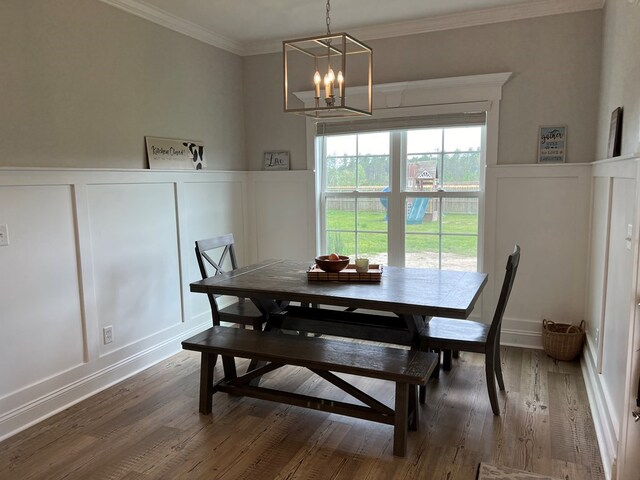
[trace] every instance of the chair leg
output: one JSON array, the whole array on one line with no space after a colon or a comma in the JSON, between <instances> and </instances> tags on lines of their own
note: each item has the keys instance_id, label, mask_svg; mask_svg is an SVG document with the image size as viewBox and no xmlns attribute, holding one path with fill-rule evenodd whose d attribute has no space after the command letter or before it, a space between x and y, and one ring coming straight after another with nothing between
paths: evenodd
<instances>
[{"instance_id":1,"label":"chair leg","mask_svg":"<svg viewBox=\"0 0 640 480\"><path fill-rule=\"evenodd\" d=\"M499 388L503 392L505 388L502 371L501 367L500 346L496 344L495 349L494 366Z\"/></svg>"},{"instance_id":2,"label":"chair leg","mask_svg":"<svg viewBox=\"0 0 640 480\"><path fill-rule=\"evenodd\" d=\"M441 366L441 360L440 362L441 354L441 349L431 348L426 351L431 351L437 354L438 356L438 361L432 373L430 378L435 379L439 378L439 373Z\"/></svg>"},{"instance_id":3,"label":"chair leg","mask_svg":"<svg viewBox=\"0 0 640 480\"><path fill-rule=\"evenodd\" d=\"M494 367L495 363L495 348L489 348L485 355L485 368L487 388L491 406L494 415L499 416L500 412L496 388L495 371Z\"/></svg>"},{"instance_id":4,"label":"chair leg","mask_svg":"<svg viewBox=\"0 0 640 480\"><path fill-rule=\"evenodd\" d=\"M442 367L444 371L450 371L452 366L452 351L450 350L443 350L443 358Z\"/></svg>"},{"instance_id":5,"label":"chair leg","mask_svg":"<svg viewBox=\"0 0 640 480\"><path fill-rule=\"evenodd\" d=\"M419 394L418 396L418 400L420 404L425 404L426 398L426 386L424 385L420 385L418 390ZM419 348L420 351L424 351L428 352L433 350L429 347L427 343L421 342ZM435 367L434 371L438 371L438 366ZM434 378L433 373L432 371L432 374L430 378ZM437 374L436 377L437 379Z\"/></svg>"}]
</instances>

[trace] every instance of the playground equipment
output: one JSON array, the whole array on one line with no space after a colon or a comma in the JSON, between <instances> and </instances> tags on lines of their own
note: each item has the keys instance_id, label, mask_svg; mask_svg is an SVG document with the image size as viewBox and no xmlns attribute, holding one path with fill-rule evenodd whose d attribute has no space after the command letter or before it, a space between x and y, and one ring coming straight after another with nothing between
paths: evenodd
<instances>
[{"instance_id":1,"label":"playground equipment","mask_svg":"<svg viewBox=\"0 0 640 480\"><path fill-rule=\"evenodd\" d=\"M422 224L430 199L422 197L413 199L409 213L407 217L406 223L410 225L417 224Z\"/></svg>"},{"instance_id":2,"label":"playground equipment","mask_svg":"<svg viewBox=\"0 0 640 480\"><path fill-rule=\"evenodd\" d=\"M429 198L419 197L421 198L414 198L411 204L411 208L407 216L406 224L413 225L422 223L429 204ZM383 197L379 199L385 210L385 221L388 221L388 197ZM387 193L389 191L389 187L385 187L382 191Z\"/></svg>"}]
</instances>

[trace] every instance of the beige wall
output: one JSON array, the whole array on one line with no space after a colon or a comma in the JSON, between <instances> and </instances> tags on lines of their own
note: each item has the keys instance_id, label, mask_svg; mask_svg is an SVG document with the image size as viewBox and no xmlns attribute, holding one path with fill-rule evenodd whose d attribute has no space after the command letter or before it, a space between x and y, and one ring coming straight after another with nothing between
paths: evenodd
<instances>
[{"instance_id":1,"label":"beige wall","mask_svg":"<svg viewBox=\"0 0 640 480\"><path fill-rule=\"evenodd\" d=\"M290 163L291 169L305 170L307 168L306 147L305 118L294 114L284 114L283 109L283 77L282 54L250 56L244 58L244 83L246 142L247 163L250 170L263 170L264 151L290 150Z\"/></svg>"},{"instance_id":2,"label":"beige wall","mask_svg":"<svg viewBox=\"0 0 640 480\"><path fill-rule=\"evenodd\" d=\"M261 170L264 150L291 150L292 169L306 169L305 118L282 113L282 67L280 53L242 58L169 30L95 0L66 0L62 2L7 0L0 2L0 157L0 166L145 168L144 135L204 140L209 168L221 170ZM630 6L621 0L612 3L605 23L610 33L604 41L611 55L604 55L605 71L615 66L626 70L623 78L603 76L603 99L598 106L601 39L601 11L562 15L369 42L375 49L375 83L511 71L515 74L505 86L501 110L499 164L536 162L536 135L539 124L566 124L569 128L567 162L591 161L595 156L596 131L600 153L609 124L605 114L625 101L625 151L635 150L629 131L633 129L637 146L639 88L631 80L638 72L637 56L632 56L633 42L628 42L620 54L614 30L635 28L633 39L638 40L637 25L625 16Z\"/></svg>"},{"instance_id":3,"label":"beige wall","mask_svg":"<svg viewBox=\"0 0 640 480\"><path fill-rule=\"evenodd\" d=\"M598 119L597 158L607 158L607 150L611 112L616 108L622 106L624 110L622 142L622 156L640 152L640 56L638 52L640 47L640 5L632 5L625 0L610 0L605 3L603 26L603 52L600 99Z\"/></svg>"},{"instance_id":4,"label":"beige wall","mask_svg":"<svg viewBox=\"0 0 640 480\"><path fill-rule=\"evenodd\" d=\"M515 74L505 86L501 108L499 164L536 163L537 150L537 130L540 124L566 124L568 128L567 162L588 162L594 160L598 102L601 42L601 11L568 14L368 42L374 49L374 82L382 83L511 71ZM251 169L260 169L263 150L280 149L291 150L293 169L306 169L303 117L286 117L282 112L282 68L280 54L245 57L245 82L247 150L248 162Z\"/></svg>"},{"instance_id":5,"label":"beige wall","mask_svg":"<svg viewBox=\"0 0 640 480\"><path fill-rule=\"evenodd\" d=\"M244 124L242 102L242 58L192 39L95 0L1 0L0 8L0 166L145 168L144 135L203 140L209 168L220 170L245 170Z\"/></svg>"}]
</instances>

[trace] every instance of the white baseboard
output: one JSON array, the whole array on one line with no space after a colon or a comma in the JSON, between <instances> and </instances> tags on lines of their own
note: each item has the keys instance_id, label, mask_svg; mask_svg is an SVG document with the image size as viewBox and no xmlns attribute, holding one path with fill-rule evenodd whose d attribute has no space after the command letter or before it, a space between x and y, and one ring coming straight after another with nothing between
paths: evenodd
<instances>
[{"instance_id":1,"label":"white baseboard","mask_svg":"<svg viewBox=\"0 0 640 480\"><path fill-rule=\"evenodd\" d=\"M193 335L211 326L210 321L206 321L158 344L134 354L120 361L103 368L17 408L0 415L0 441L18 433L23 430L54 415L59 412L149 367L181 351L180 341Z\"/></svg>"},{"instance_id":2,"label":"white baseboard","mask_svg":"<svg viewBox=\"0 0 640 480\"><path fill-rule=\"evenodd\" d=\"M542 341L541 334L531 333L531 332L508 329L503 328L501 332L501 345L537 349L542 349Z\"/></svg>"},{"instance_id":3,"label":"white baseboard","mask_svg":"<svg viewBox=\"0 0 640 480\"><path fill-rule=\"evenodd\" d=\"M596 371L592 347L588 342L583 351L583 355L581 359L581 367L595 429L606 480L615 480L615 473L617 461L617 445L616 430L611 417L609 413L610 409L607 404L606 397L602 388L597 371Z\"/></svg>"},{"instance_id":4,"label":"white baseboard","mask_svg":"<svg viewBox=\"0 0 640 480\"><path fill-rule=\"evenodd\" d=\"M525 348L542 349L542 322L538 320L522 319L504 317L501 332L501 345L513 346Z\"/></svg>"}]
</instances>

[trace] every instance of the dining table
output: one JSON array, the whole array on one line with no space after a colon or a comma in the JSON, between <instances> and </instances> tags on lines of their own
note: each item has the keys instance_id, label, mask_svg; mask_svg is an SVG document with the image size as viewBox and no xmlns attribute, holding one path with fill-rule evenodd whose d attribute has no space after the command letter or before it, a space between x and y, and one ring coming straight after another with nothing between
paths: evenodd
<instances>
[{"instance_id":1,"label":"dining table","mask_svg":"<svg viewBox=\"0 0 640 480\"><path fill-rule=\"evenodd\" d=\"M265 314L267 329L275 328L361 339L413 347L418 347L420 331L432 316L465 319L470 315L487 281L487 273L384 266L380 280L375 282L312 281L307 274L312 265L308 262L285 259L270 259L190 283L191 292L233 296L249 299ZM218 312L213 312L214 320Z\"/></svg>"},{"instance_id":2,"label":"dining table","mask_svg":"<svg viewBox=\"0 0 640 480\"><path fill-rule=\"evenodd\" d=\"M191 291L216 296L236 296L253 302L265 316L264 331L252 331L222 327L214 300L214 326L183 342L183 348L201 352L200 413L207 414L212 411L212 395L219 391L360 418L394 426L393 455L405 456L408 429L417 430L419 425L418 386L423 387L437 368L439 354L420 351L420 333L432 317L437 316L465 319L470 315L487 281L485 273L384 266L378 266L376 275L317 276L315 266L308 262L285 259L273 259L225 272L190 284ZM295 365L307 368L362 404L353 404L260 385L261 377L285 365ZM343 377L338 377L335 372L394 381L396 385L395 410ZM251 359L245 375L237 376L235 355ZM214 367L218 353L222 358L224 377L214 382ZM375 342L343 342L344 337ZM337 279L375 281L329 281ZM329 336L341 338L316 338Z\"/></svg>"}]
</instances>

